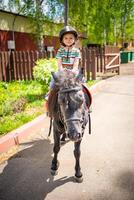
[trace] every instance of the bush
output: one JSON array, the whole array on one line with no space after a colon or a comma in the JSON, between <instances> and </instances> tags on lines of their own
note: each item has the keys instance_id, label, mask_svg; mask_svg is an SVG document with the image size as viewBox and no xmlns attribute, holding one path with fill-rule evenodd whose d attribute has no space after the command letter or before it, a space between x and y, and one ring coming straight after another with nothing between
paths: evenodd
<instances>
[{"instance_id":1,"label":"bush","mask_svg":"<svg viewBox=\"0 0 134 200\"><path fill-rule=\"evenodd\" d=\"M57 71L58 66L57 65L57 60L55 58L52 58L48 59L41 59L36 62L36 66L33 69L33 75L35 79L36 80L42 84L42 86L49 86L50 81L51 77L51 72L56 71Z\"/></svg>"}]
</instances>

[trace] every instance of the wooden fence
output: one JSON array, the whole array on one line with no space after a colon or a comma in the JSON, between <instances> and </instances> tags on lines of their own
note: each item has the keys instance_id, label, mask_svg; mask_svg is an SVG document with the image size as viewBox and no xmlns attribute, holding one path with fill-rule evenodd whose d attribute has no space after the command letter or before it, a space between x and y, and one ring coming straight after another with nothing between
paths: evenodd
<instances>
[{"instance_id":1,"label":"wooden fence","mask_svg":"<svg viewBox=\"0 0 134 200\"><path fill-rule=\"evenodd\" d=\"M33 78L33 68L35 65L36 60L40 58L46 58L53 57L55 56L55 52L48 52L28 51L20 51L22 52L16 51L8 51L6 52L0 52L0 81L8 81L6 82L13 80L32 80ZM108 70L118 69L118 73L119 71L119 51L117 48L107 47L98 47L96 48L83 48L81 52L82 57L81 66L83 68L84 74L87 80L95 80L98 72L104 73ZM116 58L114 57L112 56L116 56Z\"/></svg>"},{"instance_id":2,"label":"wooden fence","mask_svg":"<svg viewBox=\"0 0 134 200\"><path fill-rule=\"evenodd\" d=\"M37 60L41 58L48 58L51 56L55 57L54 56L54 51L52 56L49 52L27 51L6 51L4 52L0 52L0 81L4 81L19 80L29 80L33 79L33 67L34 67Z\"/></svg>"},{"instance_id":3,"label":"wooden fence","mask_svg":"<svg viewBox=\"0 0 134 200\"><path fill-rule=\"evenodd\" d=\"M104 72L104 48L102 47L93 47L89 48L86 48L82 49L82 53L81 51L82 57L82 65L84 69L84 73L87 80L95 80L97 75L97 72Z\"/></svg>"},{"instance_id":4,"label":"wooden fence","mask_svg":"<svg viewBox=\"0 0 134 200\"><path fill-rule=\"evenodd\" d=\"M120 52L118 47L108 46L104 46L106 47L94 47L86 48L82 49L82 65L84 69L84 73L87 80L95 80L98 74L105 74L110 71L112 72L116 72L118 75L120 72Z\"/></svg>"}]
</instances>

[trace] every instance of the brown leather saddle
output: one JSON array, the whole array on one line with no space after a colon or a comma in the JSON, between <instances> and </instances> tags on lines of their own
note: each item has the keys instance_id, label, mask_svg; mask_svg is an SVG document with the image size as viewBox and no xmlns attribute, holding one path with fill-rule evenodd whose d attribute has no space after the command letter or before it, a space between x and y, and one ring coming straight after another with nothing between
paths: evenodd
<instances>
[{"instance_id":1,"label":"brown leather saddle","mask_svg":"<svg viewBox=\"0 0 134 200\"><path fill-rule=\"evenodd\" d=\"M89 110L90 107L92 102L92 96L88 88L83 84L82 83L83 91L86 99L86 103Z\"/></svg>"}]
</instances>

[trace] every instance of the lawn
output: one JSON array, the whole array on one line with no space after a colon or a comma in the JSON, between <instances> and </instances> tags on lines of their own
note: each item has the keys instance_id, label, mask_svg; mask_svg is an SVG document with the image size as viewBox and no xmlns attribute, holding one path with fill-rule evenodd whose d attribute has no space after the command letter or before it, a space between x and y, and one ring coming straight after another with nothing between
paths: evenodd
<instances>
[{"instance_id":1,"label":"lawn","mask_svg":"<svg viewBox=\"0 0 134 200\"><path fill-rule=\"evenodd\" d=\"M44 96L47 90L47 87L43 88L41 84L35 81L13 81L15 82L6 83L4 82L0 82L0 131L0 135L6 134L7 133L34 119L36 117L44 113Z\"/></svg>"}]
</instances>

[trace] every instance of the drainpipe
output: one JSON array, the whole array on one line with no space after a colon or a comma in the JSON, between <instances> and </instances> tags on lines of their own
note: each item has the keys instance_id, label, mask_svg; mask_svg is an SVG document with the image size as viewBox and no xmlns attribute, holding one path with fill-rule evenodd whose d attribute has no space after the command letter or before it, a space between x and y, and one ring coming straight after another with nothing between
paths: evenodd
<instances>
[{"instance_id":1,"label":"drainpipe","mask_svg":"<svg viewBox=\"0 0 134 200\"><path fill-rule=\"evenodd\" d=\"M65 13L64 14L64 25L67 26L68 24L68 0L64 0Z\"/></svg>"},{"instance_id":2,"label":"drainpipe","mask_svg":"<svg viewBox=\"0 0 134 200\"><path fill-rule=\"evenodd\" d=\"M15 26L15 22L18 15L19 17L20 12L21 12L25 9L25 5L24 8L23 6L19 12L15 14L15 16L13 20L12 27L12 40L14 43L14 51L15 49L15 32L14 28Z\"/></svg>"},{"instance_id":3,"label":"drainpipe","mask_svg":"<svg viewBox=\"0 0 134 200\"><path fill-rule=\"evenodd\" d=\"M12 25L12 39L14 42L15 44L15 34L14 31L15 33L14 28L16 19L18 15L15 15Z\"/></svg>"}]
</instances>

